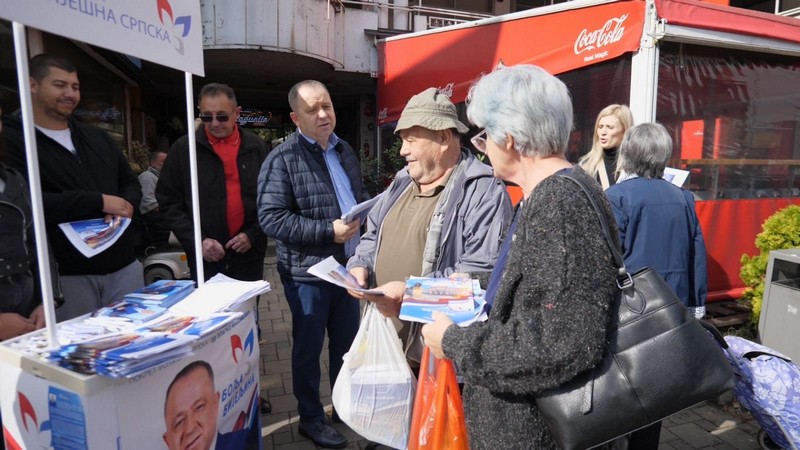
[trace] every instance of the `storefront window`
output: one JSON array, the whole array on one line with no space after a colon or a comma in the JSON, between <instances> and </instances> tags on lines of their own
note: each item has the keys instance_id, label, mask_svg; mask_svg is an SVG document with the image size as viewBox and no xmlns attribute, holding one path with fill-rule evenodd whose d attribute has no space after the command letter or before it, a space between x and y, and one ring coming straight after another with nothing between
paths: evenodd
<instances>
[{"instance_id":1,"label":"storefront window","mask_svg":"<svg viewBox=\"0 0 800 450\"><path fill-rule=\"evenodd\" d=\"M675 142L672 165L690 171L687 187L700 199L722 199L796 197L800 195L800 96L797 89L800 84L800 62L794 57L668 43L661 46L659 77L657 120L669 128Z\"/></svg>"},{"instance_id":2,"label":"storefront window","mask_svg":"<svg viewBox=\"0 0 800 450\"><path fill-rule=\"evenodd\" d=\"M43 45L46 52L64 56L77 66L81 92L81 100L73 115L80 121L105 129L120 148L127 148L125 81L84 50L67 39L43 32ZM20 104L12 33L9 21L0 21L0 105L5 115L18 109ZM87 46L88 51L93 51Z\"/></svg>"},{"instance_id":3,"label":"storefront window","mask_svg":"<svg viewBox=\"0 0 800 450\"><path fill-rule=\"evenodd\" d=\"M81 121L106 130L120 148L127 148L125 108L125 82L121 78L99 62L85 51L66 39L45 33L43 37L45 52L64 56L76 65L80 82L81 98L78 107L74 112L74 116Z\"/></svg>"},{"instance_id":4,"label":"storefront window","mask_svg":"<svg viewBox=\"0 0 800 450\"><path fill-rule=\"evenodd\" d=\"M591 149L595 121L599 112L609 104L628 104L630 95L630 76L631 58L629 54L611 61L582 68L562 74L557 76L568 86L572 98L575 121L566 155L569 160L574 163Z\"/></svg>"}]
</instances>

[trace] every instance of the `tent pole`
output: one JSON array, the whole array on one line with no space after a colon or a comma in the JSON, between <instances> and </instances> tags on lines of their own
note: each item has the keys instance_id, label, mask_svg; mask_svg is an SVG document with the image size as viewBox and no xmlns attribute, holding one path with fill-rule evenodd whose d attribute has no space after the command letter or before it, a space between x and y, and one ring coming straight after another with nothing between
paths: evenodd
<instances>
[{"instance_id":1,"label":"tent pole","mask_svg":"<svg viewBox=\"0 0 800 450\"><path fill-rule=\"evenodd\" d=\"M194 247L197 284L198 288L203 285L205 280L204 275L202 244L199 203L198 176L196 150L196 139L194 123L193 84L192 74L189 72L185 72L186 108L187 106L187 133L189 144L189 157L190 169L193 233L195 238L193 243Z\"/></svg>"},{"instance_id":2,"label":"tent pole","mask_svg":"<svg viewBox=\"0 0 800 450\"><path fill-rule=\"evenodd\" d=\"M635 52L632 58L630 93L630 107L633 114L635 123L651 122L656 120L656 111L658 78L659 52L658 42L663 36L663 24L659 21L653 0L646 0L645 21L639 51Z\"/></svg>"},{"instance_id":3,"label":"tent pole","mask_svg":"<svg viewBox=\"0 0 800 450\"><path fill-rule=\"evenodd\" d=\"M38 151L35 133L30 87L26 31L24 25L15 21L13 27L17 72L22 118L23 130L26 146L27 168L35 237L39 276L49 348L53 349L60 346L57 335L55 310L53 298L52 279L50 268L49 248L46 236L38 159Z\"/></svg>"}]
</instances>

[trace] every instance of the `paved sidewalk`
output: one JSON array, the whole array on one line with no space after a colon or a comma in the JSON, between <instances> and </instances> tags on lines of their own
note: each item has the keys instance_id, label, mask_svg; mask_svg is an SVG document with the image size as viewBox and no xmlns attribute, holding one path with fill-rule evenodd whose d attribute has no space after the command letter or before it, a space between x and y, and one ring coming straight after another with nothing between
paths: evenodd
<instances>
[{"instance_id":1,"label":"paved sidewalk","mask_svg":"<svg viewBox=\"0 0 800 450\"><path fill-rule=\"evenodd\" d=\"M271 400L272 414L262 416L262 437L265 450L295 450L316 449L315 444L298 434L298 418L291 377L291 315L275 265L274 247L270 245L265 263L265 279L270 282L272 290L261 297L259 313L262 332L261 348L261 370L260 385L263 395ZM662 429L660 450L705 449L759 449L756 437L759 426L748 414L736 411L730 404L724 407L709 402L675 415L666 420ZM321 386L323 404L330 413L331 404L331 390L328 380L328 360L326 343L321 360L323 382ZM368 442L341 423L334 426L350 440L347 449L364 449Z\"/></svg>"}]
</instances>

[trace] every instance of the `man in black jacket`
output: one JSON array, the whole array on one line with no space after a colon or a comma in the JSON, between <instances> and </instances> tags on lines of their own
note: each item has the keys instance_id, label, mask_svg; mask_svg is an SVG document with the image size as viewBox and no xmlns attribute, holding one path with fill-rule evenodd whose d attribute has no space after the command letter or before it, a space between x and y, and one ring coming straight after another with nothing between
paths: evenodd
<instances>
[{"instance_id":1,"label":"man in black jacket","mask_svg":"<svg viewBox=\"0 0 800 450\"><path fill-rule=\"evenodd\" d=\"M219 273L240 280L248 281L261 280L267 240L258 223L256 210L257 178L261 164L266 156L266 146L261 138L240 128L237 123L240 112L233 89L224 84L212 83L201 88L198 105L203 126L195 132L196 140L204 278L207 279ZM167 228L171 229L188 255L193 278L197 279L192 215L188 136L183 136L172 145L156 185L156 197Z\"/></svg>"},{"instance_id":2,"label":"man in black jacket","mask_svg":"<svg viewBox=\"0 0 800 450\"><path fill-rule=\"evenodd\" d=\"M258 216L265 234L277 240L277 267L292 314L293 333L292 364L293 387L300 417L299 432L324 448L344 448L348 441L327 421L320 398L320 356L326 329L329 337L330 384L333 385L342 366L342 356L347 352L358 329L359 305L344 289L320 280L306 272L310 266L332 255L342 264L352 255L358 242L359 220L345 224L340 218L342 213L369 197L362 183L359 163L352 147L335 135L336 118L330 96L324 85L318 81L308 80L296 84L289 92L290 116L298 131L270 153L263 165L259 177Z\"/></svg>"},{"instance_id":3,"label":"man in black jacket","mask_svg":"<svg viewBox=\"0 0 800 450\"><path fill-rule=\"evenodd\" d=\"M69 61L59 56L40 54L30 61L30 83L38 152L47 235L58 264L63 292L68 301L56 311L58 321L76 317L120 299L126 294L143 286L142 264L135 258L135 236L130 226L111 247L88 259L76 249L58 227L59 223L101 218L111 221L121 217L130 218L141 199L141 188L124 155L104 130L77 122L72 115L80 100L80 88L76 67ZM5 135L9 165L27 175L26 153L20 117L17 115L7 118Z\"/></svg>"}]
</instances>

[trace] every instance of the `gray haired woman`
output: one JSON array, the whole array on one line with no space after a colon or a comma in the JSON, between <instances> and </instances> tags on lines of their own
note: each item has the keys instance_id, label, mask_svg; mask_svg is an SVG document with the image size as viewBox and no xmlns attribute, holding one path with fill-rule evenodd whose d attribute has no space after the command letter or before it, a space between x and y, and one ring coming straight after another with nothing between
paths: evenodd
<instances>
[{"instance_id":1,"label":"gray haired woman","mask_svg":"<svg viewBox=\"0 0 800 450\"><path fill-rule=\"evenodd\" d=\"M622 174L619 182L606 190L620 231L620 238L625 265L631 274L645 267L652 268L661 275L681 300L699 317L704 316L707 287L706 252L702 233L695 210L693 196L663 178L666 165L672 154L673 148L672 140L665 127L657 123L643 123L630 128L622 139L616 171ZM661 426L659 422L630 435L628 448L637 449L658 448Z\"/></svg>"},{"instance_id":2,"label":"gray haired woman","mask_svg":"<svg viewBox=\"0 0 800 450\"><path fill-rule=\"evenodd\" d=\"M572 181L561 175L571 172L589 185L616 236L613 216L598 184L579 167L573 167L565 158L565 151L572 127L573 110L568 90L562 82L539 67L527 65L500 68L480 79L470 90L467 114L470 120L484 130L473 139L476 148L486 153L492 162L495 176L521 186L525 197L518 207L493 271L480 279L491 307L488 320L465 328L456 326L443 315L435 315L435 323L425 325L422 330L426 344L436 356L449 358L456 362L463 376L465 414L470 446L474 449L556 448L555 442L534 401L534 394L565 383L601 360L615 284L616 270L600 224L586 194Z\"/></svg>"},{"instance_id":3,"label":"gray haired woman","mask_svg":"<svg viewBox=\"0 0 800 450\"><path fill-rule=\"evenodd\" d=\"M672 140L665 127L657 123L644 123L633 127L626 133L621 144L617 171L623 174L619 183L606 190L619 228L624 261L629 271L633 272L644 267L651 267L662 276L685 305L694 311L697 317L704 316L707 290L706 250L702 233L696 213L693 195L664 179L666 164L672 155L673 147Z\"/></svg>"}]
</instances>

